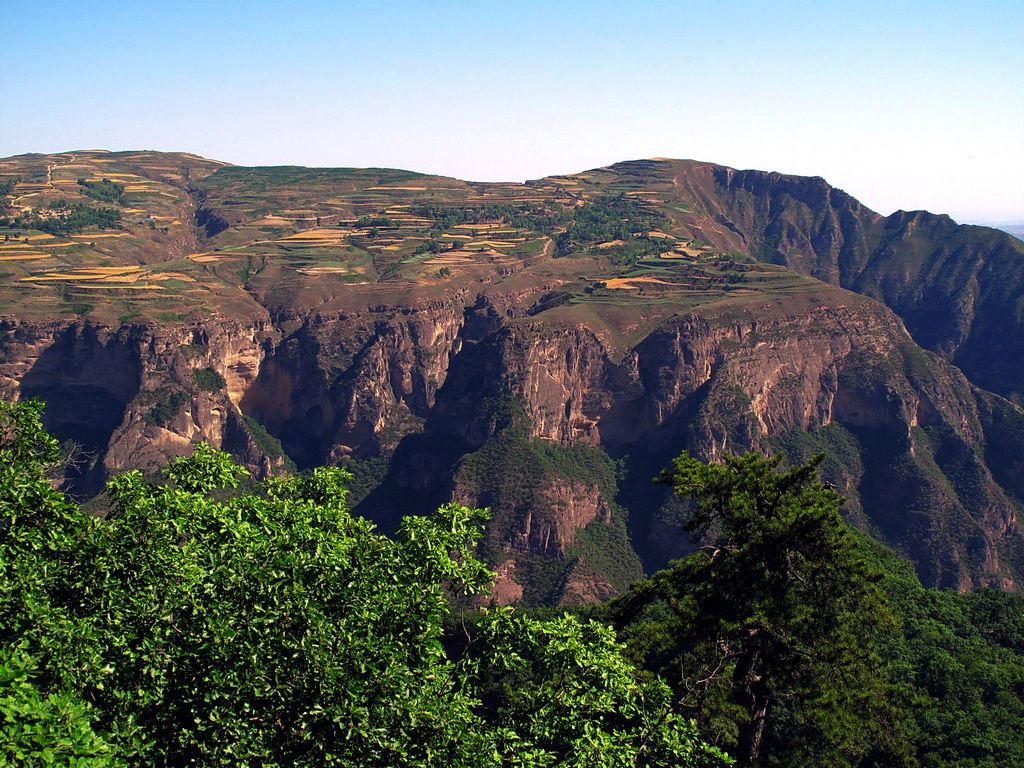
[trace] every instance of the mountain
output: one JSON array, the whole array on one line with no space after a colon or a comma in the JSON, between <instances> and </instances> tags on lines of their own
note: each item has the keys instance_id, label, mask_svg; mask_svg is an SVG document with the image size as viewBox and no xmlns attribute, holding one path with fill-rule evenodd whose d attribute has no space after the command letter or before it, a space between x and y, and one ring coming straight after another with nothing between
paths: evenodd
<instances>
[{"instance_id":1,"label":"mountain","mask_svg":"<svg viewBox=\"0 0 1024 768\"><path fill-rule=\"evenodd\" d=\"M1015 588L1024 578L1024 536L1019 519L1024 493L1024 273L1024 244L1005 233L922 212L877 215L825 181L679 160L642 160L519 184L476 183L389 169L241 168L183 154L92 150L0 160L0 191L6 194L0 234L0 392L47 399L47 428L83 447L67 481L78 494L94 494L111 472L158 465L201 438L238 454L257 475L329 463L351 468L357 510L384 525L452 498L493 508L484 552L498 568L500 599L547 603L599 600L692 546L680 530L678 502L650 480L683 448L705 459L752 448L801 457L826 451L825 475L847 498L847 518L911 558L925 583L966 589L986 584Z\"/></svg>"}]
</instances>

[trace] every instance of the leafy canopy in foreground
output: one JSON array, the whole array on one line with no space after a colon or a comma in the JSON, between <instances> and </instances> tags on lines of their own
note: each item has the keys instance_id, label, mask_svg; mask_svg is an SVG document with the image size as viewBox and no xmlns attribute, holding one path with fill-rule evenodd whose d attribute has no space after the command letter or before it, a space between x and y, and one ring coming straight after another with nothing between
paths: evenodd
<instances>
[{"instance_id":1,"label":"leafy canopy in foreground","mask_svg":"<svg viewBox=\"0 0 1024 768\"><path fill-rule=\"evenodd\" d=\"M569 617L541 622L504 609L483 612L461 649L444 642L451 595L482 594L493 576L473 554L486 513L450 503L428 518L405 518L396 539L385 538L347 510L344 470L320 468L307 477L272 478L257 495L232 492L244 470L205 444L170 465L164 485L148 482L136 471L117 477L107 487L113 510L105 521L88 518L52 488L45 471L58 457L56 444L39 426L40 404L0 405L0 564L5 578L0 593L0 733L3 760L19 765L396 766L720 766L729 760L698 740L695 724L673 713L669 688L636 672L607 627Z\"/></svg>"}]
</instances>

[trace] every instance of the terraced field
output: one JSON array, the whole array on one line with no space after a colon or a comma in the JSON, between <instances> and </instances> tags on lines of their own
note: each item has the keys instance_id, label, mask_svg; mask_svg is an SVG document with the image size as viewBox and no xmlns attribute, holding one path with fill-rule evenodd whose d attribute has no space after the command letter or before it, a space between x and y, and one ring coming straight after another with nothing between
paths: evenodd
<instances>
[{"instance_id":1,"label":"terraced field","mask_svg":"<svg viewBox=\"0 0 1024 768\"><path fill-rule=\"evenodd\" d=\"M231 293L208 283L203 274L191 274L193 265L180 257L194 239L194 202L186 187L224 165L191 155L136 152L77 151L55 155L28 155L0 160L0 181L14 181L12 191L0 203L0 298L3 314L28 319L44 316L91 315L107 322L145 317L167 317L224 303L232 311ZM115 224L95 226L88 215L75 217L80 212L114 211ZM95 188L119 191L118 200L97 199Z\"/></svg>"},{"instance_id":2,"label":"terraced field","mask_svg":"<svg viewBox=\"0 0 1024 768\"><path fill-rule=\"evenodd\" d=\"M641 161L520 184L472 183L449 178L385 169L240 168L184 154L87 151L0 159L0 183L9 182L0 217L0 302L3 314L24 317L83 314L106 322L203 315L248 316L273 308L302 310L373 304L388 292L506 290L534 295L536 317L557 306L553 321L574 307L695 306L751 298L778 298L809 289L816 282L709 244L719 224L693 216L669 161Z\"/></svg>"}]
</instances>

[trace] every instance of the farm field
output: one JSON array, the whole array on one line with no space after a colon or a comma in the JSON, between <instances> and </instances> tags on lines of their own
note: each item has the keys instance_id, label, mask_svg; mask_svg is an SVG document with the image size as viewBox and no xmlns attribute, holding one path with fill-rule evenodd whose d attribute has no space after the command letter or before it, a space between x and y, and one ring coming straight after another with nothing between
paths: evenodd
<instances>
[{"instance_id":1,"label":"farm field","mask_svg":"<svg viewBox=\"0 0 1024 768\"><path fill-rule=\"evenodd\" d=\"M185 154L88 150L49 155L27 155L0 160L0 183L9 187L0 216L0 301L4 315L28 318L79 315L106 323L206 316L254 316L269 308L302 311L373 305L392 294L505 291L534 296L531 318L556 322L629 308L672 307L688 311L700 306L757 299L784 300L819 283L712 243L725 231L716 221L694 215L675 185L672 161L640 161L519 184L477 183L390 169L241 168Z\"/></svg>"}]
</instances>

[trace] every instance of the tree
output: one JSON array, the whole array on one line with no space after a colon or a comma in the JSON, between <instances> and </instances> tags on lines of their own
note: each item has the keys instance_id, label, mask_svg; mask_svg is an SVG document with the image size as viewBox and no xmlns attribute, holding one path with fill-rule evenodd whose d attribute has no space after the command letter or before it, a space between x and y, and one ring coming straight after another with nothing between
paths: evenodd
<instances>
[{"instance_id":1,"label":"tree","mask_svg":"<svg viewBox=\"0 0 1024 768\"><path fill-rule=\"evenodd\" d=\"M104 768L123 765L103 736L92 729L96 713L61 673L96 662L90 627L75 619L59 597L73 567L71 557L96 521L80 513L54 486L54 478L60 475L61 451L57 441L45 432L40 421L44 405L36 399L14 405L0 402L0 765L37 766L72 764L88 768Z\"/></svg>"},{"instance_id":2,"label":"tree","mask_svg":"<svg viewBox=\"0 0 1024 768\"><path fill-rule=\"evenodd\" d=\"M68 757L80 765L449 766L456 768L565 765L718 768L730 761L697 738L695 724L673 713L665 684L647 679L628 661L608 628L567 619L545 622L521 618L506 610L485 612L477 619L471 645L453 653L444 641L453 597L485 593L493 575L474 555L487 512L449 503L429 517L405 517L394 540L348 512L345 470L321 467L302 477L270 478L257 493L238 493L237 484L246 471L204 443L167 467L165 482L149 482L136 470L112 479L106 491L112 507L106 520L90 518L53 488L44 470L58 458L56 443L40 427L41 404L29 403L0 409L0 559L5 580L0 586L0 735L13 748L5 757L17 764L44 765ZM66 734L57 753L46 750L59 733Z\"/></svg>"},{"instance_id":3,"label":"tree","mask_svg":"<svg viewBox=\"0 0 1024 768\"><path fill-rule=\"evenodd\" d=\"M705 464L683 453L662 477L681 496L697 500L685 528L704 546L651 579L636 586L613 606L613 613L636 652L672 679L682 706L693 712L707 731L721 734L724 743L734 745L740 766L762 766L772 752L787 752L790 765L854 765L858 757L884 743L894 715L884 709L894 702L876 640L893 622L877 583L879 576L869 567L839 512L841 496L815 479L821 456L802 466L780 469L781 460L754 453L725 457L721 464Z\"/></svg>"},{"instance_id":4,"label":"tree","mask_svg":"<svg viewBox=\"0 0 1024 768\"><path fill-rule=\"evenodd\" d=\"M686 768L732 764L721 751L703 742L697 735L696 723L673 710L671 689L660 679L641 679L616 640L614 630L607 625L570 616L545 621L519 616L508 608L483 616L475 656L488 662L480 667L487 682L482 689L486 718L497 725L497 742L504 766L668 766Z\"/></svg>"}]
</instances>

